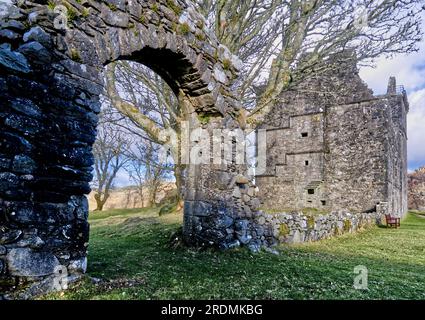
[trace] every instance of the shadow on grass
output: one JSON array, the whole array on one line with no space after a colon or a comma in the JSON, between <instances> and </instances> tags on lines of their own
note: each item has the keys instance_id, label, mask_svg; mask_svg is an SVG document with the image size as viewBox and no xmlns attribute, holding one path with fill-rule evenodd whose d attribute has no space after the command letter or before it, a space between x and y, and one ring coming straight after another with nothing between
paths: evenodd
<instances>
[{"instance_id":1,"label":"shadow on grass","mask_svg":"<svg viewBox=\"0 0 425 320\"><path fill-rule=\"evenodd\" d=\"M219 252L211 250L197 251L189 248L169 249L169 236L179 228L181 217L172 215L155 219L156 223L146 223L145 219L121 222L116 225L93 227L89 250L89 276L103 279L101 284L95 284L88 280L69 291L61 298L70 299L425 299L424 247L425 237L425 220L409 215L399 229L373 228L357 234L351 234L334 239L296 246L279 247L280 255L265 253L253 254L243 248L227 252ZM368 290L353 289L354 273L354 266L363 265L368 268Z\"/></svg>"}]
</instances>

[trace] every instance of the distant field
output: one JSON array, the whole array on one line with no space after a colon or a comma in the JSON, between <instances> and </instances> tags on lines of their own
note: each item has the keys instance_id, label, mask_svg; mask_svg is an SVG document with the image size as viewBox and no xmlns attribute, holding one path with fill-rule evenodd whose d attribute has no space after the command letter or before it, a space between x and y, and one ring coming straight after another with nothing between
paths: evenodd
<instances>
[{"instance_id":1,"label":"distant field","mask_svg":"<svg viewBox=\"0 0 425 320\"><path fill-rule=\"evenodd\" d=\"M279 247L279 255L265 253L253 254L244 249L227 252L218 252L210 250L198 252L192 249L172 249L168 247L170 235L181 226L182 214L173 213L158 218L158 209L128 210L116 210L90 214L91 232L89 255L88 276L97 278L101 281L95 284L89 277L65 292L53 294L42 298L55 299L425 299L425 220L412 213L405 218L400 229L372 228L361 233L345 235L338 238L307 244ZM353 289L354 266L365 265L368 270L368 290Z\"/></svg>"}]
</instances>

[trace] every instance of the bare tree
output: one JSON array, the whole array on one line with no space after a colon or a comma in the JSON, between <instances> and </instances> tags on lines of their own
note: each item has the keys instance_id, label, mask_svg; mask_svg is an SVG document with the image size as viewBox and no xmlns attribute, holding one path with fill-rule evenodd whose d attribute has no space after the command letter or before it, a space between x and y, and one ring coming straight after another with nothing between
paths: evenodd
<instances>
[{"instance_id":1,"label":"bare tree","mask_svg":"<svg viewBox=\"0 0 425 320\"><path fill-rule=\"evenodd\" d=\"M231 1L221 0L197 0L198 7L207 18L221 43L225 44L233 53L241 57L245 64L238 85L239 93L244 98L245 106L249 108L248 121L254 127L262 122L283 91L311 76L326 72L333 65L325 63L328 59L347 50L353 51L356 61L364 65L371 65L376 57L417 51L417 44L421 39L422 34L420 13L425 9L423 0L240 0ZM341 59L351 58L346 55L341 55Z\"/></svg>"},{"instance_id":2,"label":"bare tree","mask_svg":"<svg viewBox=\"0 0 425 320\"><path fill-rule=\"evenodd\" d=\"M180 162L180 139L182 118L181 116L179 103L173 92L166 82L158 75L147 67L137 63L123 61L118 63L110 65L106 72L107 86L107 98L111 103L124 117L115 116L115 123L125 130L138 137L143 140L164 146L167 142L161 139L161 134L164 129L170 129L176 134L177 138L176 144L168 144L167 148L173 161L173 170L177 191L177 201L179 202L181 198L182 177L185 165Z\"/></svg>"},{"instance_id":3,"label":"bare tree","mask_svg":"<svg viewBox=\"0 0 425 320\"><path fill-rule=\"evenodd\" d=\"M121 132L113 129L110 123L101 120L98 130L97 140L94 142L93 150L95 161L94 167L95 171L95 177L93 182L94 196L96 203L96 211L102 211L107 200L109 199L111 190L113 188L113 184L119 171L129 160L125 155L125 151L128 146L128 137L124 137Z\"/></svg>"},{"instance_id":4,"label":"bare tree","mask_svg":"<svg viewBox=\"0 0 425 320\"><path fill-rule=\"evenodd\" d=\"M129 163L126 169L129 174L131 181L137 186L139 195L141 198L143 203L145 194L147 194L147 202L146 206L152 206L156 204L157 197L159 192L163 191L164 186L169 174L172 170L172 166L166 166L160 158L160 146L150 141L143 140L145 141L134 143L128 154L128 158L130 159Z\"/></svg>"},{"instance_id":5,"label":"bare tree","mask_svg":"<svg viewBox=\"0 0 425 320\"><path fill-rule=\"evenodd\" d=\"M255 128L262 123L283 92L310 77L329 72L329 68L346 63L351 63L353 59L361 65L372 65L375 58L382 56L388 56L416 51L418 42L422 36L420 13L425 9L421 0L216 0L194 0L198 9L206 17L209 27L221 42L245 62L239 78L233 85L243 99L247 121L251 128ZM145 67L141 67L134 63L122 62L108 65L106 74L107 94L115 108L123 115L129 119L133 128L141 129L145 138L159 144L165 144L160 138L160 130L171 128L180 136L182 116L178 102L172 91L160 77ZM170 150L174 160L176 183L179 191L182 183L184 166L179 163L179 144ZM348 51L354 54L340 54ZM334 63L327 63L331 58Z\"/></svg>"}]
</instances>

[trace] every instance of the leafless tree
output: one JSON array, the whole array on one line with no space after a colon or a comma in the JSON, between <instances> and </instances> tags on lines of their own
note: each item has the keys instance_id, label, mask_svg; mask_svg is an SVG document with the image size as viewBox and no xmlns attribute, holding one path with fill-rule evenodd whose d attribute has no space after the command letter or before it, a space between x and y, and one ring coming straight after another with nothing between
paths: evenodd
<instances>
[{"instance_id":1,"label":"leafless tree","mask_svg":"<svg viewBox=\"0 0 425 320\"><path fill-rule=\"evenodd\" d=\"M169 180L169 176L173 166L167 166L160 158L160 146L150 141L145 140L143 141L139 141L133 144L128 154L130 160L126 169L132 182L137 186L139 195L144 202L145 193L147 196L147 201L146 206L151 206L155 205L159 192L163 191L165 185L165 181Z\"/></svg>"},{"instance_id":2,"label":"leafless tree","mask_svg":"<svg viewBox=\"0 0 425 320\"><path fill-rule=\"evenodd\" d=\"M283 91L311 76L325 71L332 66L325 62L337 54L349 50L355 53L354 57L360 65L371 65L375 58L416 51L422 35L420 12L425 10L423 0L247 0L197 0L198 7L208 19L210 27L214 29L218 39L245 62L238 86L239 91L249 109L248 120L253 126L260 124ZM341 55L341 59L351 58L346 55Z\"/></svg>"},{"instance_id":3,"label":"leafless tree","mask_svg":"<svg viewBox=\"0 0 425 320\"><path fill-rule=\"evenodd\" d=\"M121 115L115 116L115 123L128 132L140 138L143 143L153 143L159 145L164 145L167 141L161 140L161 133L165 129L170 129L177 134L177 144L169 144L166 146L173 161L173 170L177 191L177 200L179 203L181 196L181 184L184 168L184 164L180 164L180 148L181 118L179 103L171 89L165 81L158 75L148 68L140 64L126 61L121 62L113 65L108 68L106 73L107 85L107 98L115 108ZM164 164L168 167L170 164Z\"/></svg>"},{"instance_id":4,"label":"leafless tree","mask_svg":"<svg viewBox=\"0 0 425 320\"><path fill-rule=\"evenodd\" d=\"M125 151L128 147L129 144L128 137L124 137L120 131L114 130L109 122L102 121L102 115L98 131L97 139L94 144L93 150L95 161L94 168L95 176L93 183L94 197L96 201L96 211L102 211L107 200L109 199L111 190L114 185L114 181L120 169L122 169L129 160L125 155Z\"/></svg>"}]
</instances>

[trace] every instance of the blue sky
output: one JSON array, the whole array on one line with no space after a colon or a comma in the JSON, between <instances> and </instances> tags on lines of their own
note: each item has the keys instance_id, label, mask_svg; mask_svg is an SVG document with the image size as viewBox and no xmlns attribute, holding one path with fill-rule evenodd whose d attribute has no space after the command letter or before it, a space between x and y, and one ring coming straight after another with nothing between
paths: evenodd
<instances>
[{"instance_id":1,"label":"blue sky","mask_svg":"<svg viewBox=\"0 0 425 320\"><path fill-rule=\"evenodd\" d=\"M385 93L389 77L394 75L397 79L397 85L404 85L408 95L410 110L408 117L408 167L409 171L425 165L425 40L419 44L419 52L407 55L400 55L392 59L388 59L382 58L378 60L376 68L364 68L360 70L360 75L363 79L376 94L380 94Z\"/></svg>"}]
</instances>

